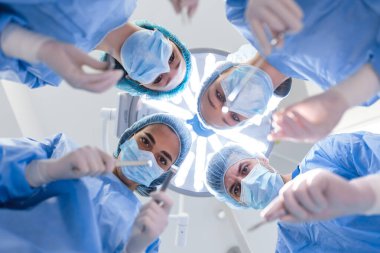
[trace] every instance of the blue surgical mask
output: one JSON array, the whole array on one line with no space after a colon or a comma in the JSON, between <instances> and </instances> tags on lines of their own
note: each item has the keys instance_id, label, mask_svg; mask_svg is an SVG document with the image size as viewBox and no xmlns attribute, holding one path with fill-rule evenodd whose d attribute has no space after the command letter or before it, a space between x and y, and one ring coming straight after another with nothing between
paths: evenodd
<instances>
[{"instance_id":1,"label":"blue surgical mask","mask_svg":"<svg viewBox=\"0 0 380 253\"><path fill-rule=\"evenodd\" d=\"M249 65L239 65L228 77L221 81L221 86L224 92L226 99L226 106L228 107L228 111L232 111L250 119L257 114L262 114L265 112L268 103L273 93L273 85L270 76L264 71L259 68ZM231 99L231 93L236 93Z\"/></svg>"},{"instance_id":2,"label":"blue surgical mask","mask_svg":"<svg viewBox=\"0 0 380 253\"><path fill-rule=\"evenodd\" d=\"M129 77L142 84L151 84L160 74L170 72L170 67L168 62L173 49L169 41L160 31L144 29L133 33L133 34L128 37L121 47L121 59L123 66L128 74Z\"/></svg>"},{"instance_id":3,"label":"blue surgical mask","mask_svg":"<svg viewBox=\"0 0 380 253\"><path fill-rule=\"evenodd\" d=\"M281 177L278 173L271 172L265 167L258 162L257 164L250 172L241 182L241 192L240 201L246 205L255 209L263 209L277 196L280 189L284 184L284 183Z\"/></svg>"},{"instance_id":4,"label":"blue surgical mask","mask_svg":"<svg viewBox=\"0 0 380 253\"><path fill-rule=\"evenodd\" d=\"M122 167L122 172L124 176L133 181L137 183L142 185L149 186L153 180L157 179L161 175L164 173L164 170L158 165L154 156L152 152L147 151L143 150L140 150L136 141L133 137L120 146L121 151L120 156L122 160L132 161L145 160L152 160L152 167L147 165L141 166L130 166Z\"/></svg>"}]
</instances>

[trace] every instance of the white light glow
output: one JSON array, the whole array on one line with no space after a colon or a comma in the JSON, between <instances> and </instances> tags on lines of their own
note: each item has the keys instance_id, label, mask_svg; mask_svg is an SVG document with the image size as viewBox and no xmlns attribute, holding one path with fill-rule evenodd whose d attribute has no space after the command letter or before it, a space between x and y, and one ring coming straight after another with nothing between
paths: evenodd
<instances>
[{"instance_id":1,"label":"white light glow","mask_svg":"<svg viewBox=\"0 0 380 253\"><path fill-rule=\"evenodd\" d=\"M216 59L214 55L212 54L208 54L205 59L204 74L202 78L201 82L205 82L203 81L214 71L216 63Z\"/></svg>"},{"instance_id":2,"label":"white light glow","mask_svg":"<svg viewBox=\"0 0 380 253\"><path fill-rule=\"evenodd\" d=\"M185 89L183 93L183 97L185 102L187 106L187 109L191 111L192 113L196 113L197 109L196 100L194 94L193 95L190 89Z\"/></svg>"},{"instance_id":3,"label":"white light glow","mask_svg":"<svg viewBox=\"0 0 380 253\"><path fill-rule=\"evenodd\" d=\"M169 112L181 118L186 119L190 118L194 115L186 109L165 101L155 100L146 100L145 103L146 104L153 107L154 108L158 108L162 111Z\"/></svg>"},{"instance_id":4,"label":"white light glow","mask_svg":"<svg viewBox=\"0 0 380 253\"><path fill-rule=\"evenodd\" d=\"M214 151L217 151L221 149L222 148L222 144L218 137L216 136L218 135L211 135L208 139L208 140L212 147Z\"/></svg>"},{"instance_id":5,"label":"white light glow","mask_svg":"<svg viewBox=\"0 0 380 253\"><path fill-rule=\"evenodd\" d=\"M199 74L198 67L196 60L194 56L191 56L192 64L192 73L190 79L190 87L193 93L197 93L199 90L201 86L201 82Z\"/></svg>"},{"instance_id":6,"label":"white light glow","mask_svg":"<svg viewBox=\"0 0 380 253\"><path fill-rule=\"evenodd\" d=\"M192 166L195 158L195 154L193 152L189 152L189 153L182 164L180 169L177 174L174 180L175 185L178 187L180 187L184 185L187 177Z\"/></svg>"},{"instance_id":7,"label":"white light glow","mask_svg":"<svg viewBox=\"0 0 380 253\"><path fill-rule=\"evenodd\" d=\"M227 106L223 106L222 108L222 112L225 114L229 112L229 108Z\"/></svg>"},{"instance_id":8,"label":"white light glow","mask_svg":"<svg viewBox=\"0 0 380 253\"><path fill-rule=\"evenodd\" d=\"M195 164L194 183L194 187L197 192L201 191L204 185L203 184L203 175L205 168L206 164L205 163L206 147L207 143L207 139L203 137L198 137L197 142L196 151L197 151Z\"/></svg>"}]
</instances>

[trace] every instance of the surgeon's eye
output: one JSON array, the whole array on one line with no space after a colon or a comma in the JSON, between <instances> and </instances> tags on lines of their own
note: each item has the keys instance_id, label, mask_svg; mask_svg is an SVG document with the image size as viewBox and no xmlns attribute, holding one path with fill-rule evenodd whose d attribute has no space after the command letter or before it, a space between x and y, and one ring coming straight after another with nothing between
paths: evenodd
<instances>
[{"instance_id":1,"label":"surgeon's eye","mask_svg":"<svg viewBox=\"0 0 380 253\"><path fill-rule=\"evenodd\" d=\"M240 122L241 121L238 115L239 114L237 114L233 112L231 114L232 119L237 122Z\"/></svg>"},{"instance_id":2,"label":"surgeon's eye","mask_svg":"<svg viewBox=\"0 0 380 253\"><path fill-rule=\"evenodd\" d=\"M149 148L150 144L149 140L145 137L141 137L140 140L144 147Z\"/></svg>"},{"instance_id":3,"label":"surgeon's eye","mask_svg":"<svg viewBox=\"0 0 380 253\"><path fill-rule=\"evenodd\" d=\"M170 57L168 61L169 65L170 64L175 60L175 56L174 52L173 52Z\"/></svg>"},{"instance_id":4,"label":"surgeon's eye","mask_svg":"<svg viewBox=\"0 0 380 253\"><path fill-rule=\"evenodd\" d=\"M223 103L225 102L225 97L217 90L216 89L216 93L215 93L218 100Z\"/></svg>"},{"instance_id":5,"label":"surgeon's eye","mask_svg":"<svg viewBox=\"0 0 380 253\"><path fill-rule=\"evenodd\" d=\"M155 79L153 83L156 84L157 84L162 80L163 76L162 74L160 75Z\"/></svg>"},{"instance_id":6,"label":"surgeon's eye","mask_svg":"<svg viewBox=\"0 0 380 253\"><path fill-rule=\"evenodd\" d=\"M240 183L236 183L236 185L235 183L232 189L232 192L233 196L240 197L241 187Z\"/></svg>"},{"instance_id":7,"label":"surgeon's eye","mask_svg":"<svg viewBox=\"0 0 380 253\"><path fill-rule=\"evenodd\" d=\"M159 159L159 163L165 166L168 164L167 159L162 156L160 156Z\"/></svg>"},{"instance_id":8,"label":"surgeon's eye","mask_svg":"<svg viewBox=\"0 0 380 253\"><path fill-rule=\"evenodd\" d=\"M243 175L247 175L249 171L249 169L248 165L244 165L241 170L241 174Z\"/></svg>"}]
</instances>

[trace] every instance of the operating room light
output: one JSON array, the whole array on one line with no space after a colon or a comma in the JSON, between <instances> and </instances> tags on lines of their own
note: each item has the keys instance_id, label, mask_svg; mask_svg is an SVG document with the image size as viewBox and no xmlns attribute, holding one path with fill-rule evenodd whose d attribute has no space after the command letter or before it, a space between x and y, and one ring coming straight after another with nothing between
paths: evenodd
<instances>
[{"instance_id":1,"label":"operating room light","mask_svg":"<svg viewBox=\"0 0 380 253\"><path fill-rule=\"evenodd\" d=\"M242 131L218 131L216 132L206 129L199 125L195 126L196 121L197 103L197 97L203 82L212 72L219 63L225 60L227 53L222 51L211 49L192 49L192 64L193 69L189 84L182 93L171 99L166 101L143 98L133 97L134 102L128 112L128 120L135 121L147 115L157 112L168 112L186 121L192 136L192 146L188 155L171 184L171 189L184 194L196 196L210 196L203 182L206 167L213 154L229 143L238 143L246 147L251 150L267 153L269 143L266 139L266 135L261 137L256 131L258 126L252 128L248 127Z\"/></svg>"}]
</instances>

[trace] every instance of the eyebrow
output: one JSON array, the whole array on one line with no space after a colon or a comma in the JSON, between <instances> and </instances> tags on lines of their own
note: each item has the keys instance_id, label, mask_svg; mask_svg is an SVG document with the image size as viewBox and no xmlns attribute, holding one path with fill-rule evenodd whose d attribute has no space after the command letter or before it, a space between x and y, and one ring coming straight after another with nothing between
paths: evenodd
<instances>
[{"instance_id":1,"label":"eyebrow","mask_svg":"<svg viewBox=\"0 0 380 253\"><path fill-rule=\"evenodd\" d=\"M235 125L233 125L229 124L229 123L223 116L222 120L224 123L231 127Z\"/></svg>"},{"instance_id":2,"label":"eyebrow","mask_svg":"<svg viewBox=\"0 0 380 253\"><path fill-rule=\"evenodd\" d=\"M148 132L144 132L145 134L148 138L153 144L156 144L154 137L149 133Z\"/></svg>"},{"instance_id":3,"label":"eyebrow","mask_svg":"<svg viewBox=\"0 0 380 253\"><path fill-rule=\"evenodd\" d=\"M172 157L169 153L165 151L161 151L161 153L165 156L172 162L173 162Z\"/></svg>"},{"instance_id":4,"label":"eyebrow","mask_svg":"<svg viewBox=\"0 0 380 253\"><path fill-rule=\"evenodd\" d=\"M210 94L210 90L208 90L207 93L207 98L211 106L215 109L217 109L213 102L211 101Z\"/></svg>"}]
</instances>

